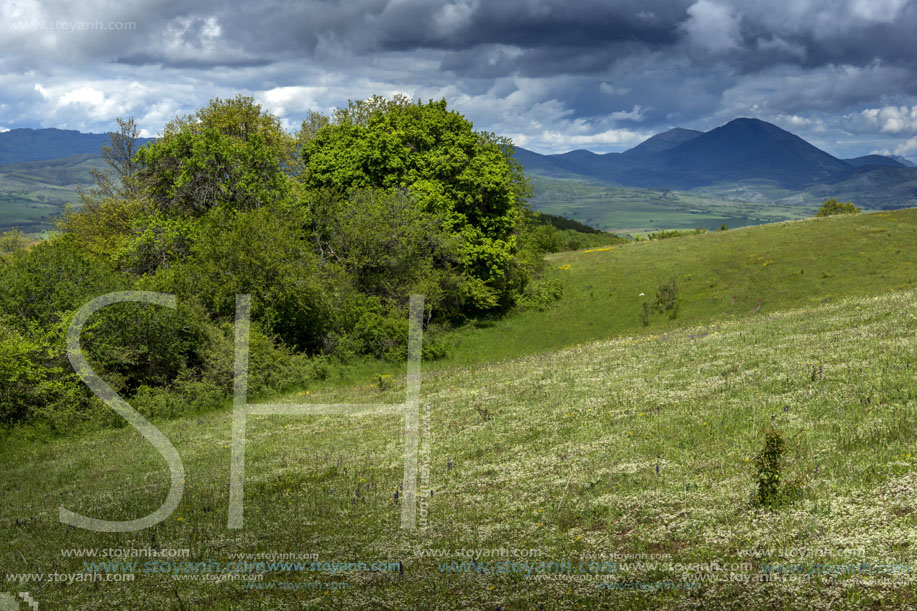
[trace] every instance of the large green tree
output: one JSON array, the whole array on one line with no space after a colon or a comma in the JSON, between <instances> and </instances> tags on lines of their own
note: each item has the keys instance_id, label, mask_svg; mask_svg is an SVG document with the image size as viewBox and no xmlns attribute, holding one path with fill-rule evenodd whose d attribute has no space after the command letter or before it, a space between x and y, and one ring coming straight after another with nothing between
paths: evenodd
<instances>
[{"instance_id":1,"label":"large green tree","mask_svg":"<svg viewBox=\"0 0 917 611\"><path fill-rule=\"evenodd\" d=\"M115 255L122 268L138 275L147 274L177 262L188 256L201 230L203 218L215 209L245 212L269 206L283 207L295 205L299 183L294 177L301 163L295 153L297 144L292 136L284 131L276 117L265 111L249 97L239 96L229 100L216 99L192 115L177 118L166 126L158 139L140 149L135 156L129 183L136 187L128 199L132 204L115 206L116 210L128 210L130 218L129 239L118 243L123 246Z\"/></svg>"},{"instance_id":2,"label":"large green tree","mask_svg":"<svg viewBox=\"0 0 917 611\"><path fill-rule=\"evenodd\" d=\"M472 124L460 114L447 108L446 101L413 102L401 96L389 100L376 96L367 100L354 102L336 112L328 124L315 129L316 121L310 121L308 137L300 137L302 159L306 165L304 179L306 186L333 190L349 195L366 189L405 190L419 209L440 219L444 230L460 241L456 259L463 275L466 306L484 310L510 305L525 278L517 262L517 232L521 224L527 188L520 165L514 161L510 141L485 132L474 131Z\"/></svg>"},{"instance_id":3,"label":"large green tree","mask_svg":"<svg viewBox=\"0 0 917 611\"><path fill-rule=\"evenodd\" d=\"M161 138L138 151L138 183L155 208L170 216L200 216L215 207L221 206L241 210L249 210L290 197L292 182L287 169L294 160L295 141L284 131L276 117L264 111L250 97L238 96L231 100L216 99L192 115L177 118L166 126Z\"/></svg>"}]
</instances>

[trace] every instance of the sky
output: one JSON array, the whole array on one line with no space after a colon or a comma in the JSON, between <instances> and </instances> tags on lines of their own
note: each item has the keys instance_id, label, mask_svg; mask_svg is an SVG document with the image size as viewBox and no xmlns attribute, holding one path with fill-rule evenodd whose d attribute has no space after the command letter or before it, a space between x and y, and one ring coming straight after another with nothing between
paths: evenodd
<instances>
[{"instance_id":1,"label":"sky","mask_svg":"<svg viewBox=\"0 0 917 611\"><path fill-rule=\"evenodd\" d=\"M420 100L444 98L479 129L509 136L519 146L547 154L582 148L602 152L625 150L656 133L676 126L707 130L739 117L757 117L788 129L839 158L878 152L917 158L917 0L345 0L220 0L95 0L67 1L1 0L0 5L0 131L20 127L53 127L98 132L114 129L116 117L134 117L146 135L156 135L171 118L195 111L213 98L249 94L295 131L309 109L327 113L353 99L401 93Z\"/></svg>"}]
</instances>

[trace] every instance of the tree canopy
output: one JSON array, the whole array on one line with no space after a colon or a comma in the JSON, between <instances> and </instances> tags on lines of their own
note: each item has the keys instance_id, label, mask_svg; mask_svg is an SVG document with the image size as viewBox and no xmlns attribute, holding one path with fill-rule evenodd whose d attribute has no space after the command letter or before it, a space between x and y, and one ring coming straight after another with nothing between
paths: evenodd
<instances>
[{"instance_id":1,"label":"tree canopy","mask_svg":"<svg viewBox=\"0 0 917 611\"><path fill-rule=\"evenodd\" d=\"M97 186L83 193L83 205L60 221L61 234L29 250L13 239L0 261L0 388L11 404L0 412L0 422L28 420L41 413L67 413L67 423L100 406L69 369L63 345L68 321L86 300L112 290L144 290L176 294L179 305L177 312L142 304L119 304L99 313L85 331L85 347L95 370L148 413L171 413L176 404L214 403L231 390L235 294L252 294L252 389L277 389L321 373L325 357L344 361L358 355L400 359L406 355L408 295L425 294L425 357L444 354L431 329L448 326L463 318L531 302L543 306L557 291L531 291L530 278L544 250L561 241L554 227L533 231L524 203L528 187L509 140L474 130L471 123L441 100L424 103L397 97L356 101L328 116L311 111L296 135L285 132L278 119L247 96L214 100L197 112L171 121L157 139L137 149L137 125L122 119L103 156L110 171L96 174Z\"/></svg>"},{"instance_id":2,"label":"tree canopy","mask_svg":"<svg viewBox=\"0 0 917 611\"><path fill-rule=\"evenodd\" d=\"M345 194L366 189L404 189L421 210L439 216L445 230L460 239L458 258L465 280L465 295L470 306L482 309L495 308L510 303L513 291L519 288L520 276L514 266L518 250L517 233L522 220L527 187L521 167L513 158L511 141L485 132L475 132L471 123L458 113L448 109L445 100L414 103L402 96L389 100L377 96L365 101L351 102L347 108L339 110L328 123L303 140L302 158L306 167L305 183L308 187L328 189Z\"/></svg>"},{"instance_id":3,"label":"tree canopy","mask_svg":"<svg viewBox=\"0 0 917 611\"><path fill-rule=\"evenodd\" d=\"M817 217L824 217L845 214L856 214L861 212L861 209L851 202L839 202L836 198L832 198L822 203L820 207L816 212L814 216Z\"/></svg>"}]
</instances>

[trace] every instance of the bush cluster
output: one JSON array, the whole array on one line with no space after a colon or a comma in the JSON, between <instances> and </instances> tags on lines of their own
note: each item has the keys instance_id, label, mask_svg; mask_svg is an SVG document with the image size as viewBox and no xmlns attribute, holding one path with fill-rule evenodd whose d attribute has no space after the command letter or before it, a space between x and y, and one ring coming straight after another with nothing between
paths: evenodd
<instances>
[{"instance_id":1,"label":"bush cluster","mask_svg":"<svg viewBox=\"0 0 917 611\"><path fill-rule=\"evenodd\" d=\"M508 140L473 130L471 124L442 101L425 103L376 97L352 104L329 117L312 113L297 134L285 133L278 120L247 96L214 101L194 114L173 120L158 139L138 149L134 121L124 121L103 156L111 169L97 175L97 187L82 193L83 207L61 219L59 235L28 248L18 234L3 236L0 253L0 425L33 421L62 430L84 421L117 420L72 372L65 350L66 332L76 312L92 298L116 290L147 290L177 295L177 310L133 302L109 306L92 317L81 339L92 369L144 414L170 417L221 403L232 390L234 300L237 294L252 294L250 393L273 394L327 374L327 362L362 357L401 359L406 355L408 298L411 293L424 293L426 329L446 328L470 316L499 314L516 305L541 307L559 295L557 286L537 281L542 253L574 247L574 231L528 221L526 182ZM443 357L443 347L427 334L424 357Z\"/></svg>"},{"instance_id":2,"label":"bush cluster","mask_svg":"<svg viewBox=\"0 0 917 611\"><path fill-rule=\"evenodd\" d=\"M839 202L836 198L832 198L822 203L820 207L816 212L814 216L817 217L825 217L846 214L857 214L861 212L861 209L851 202Z\"/></svg>"},{"instance_id":3,"label":"bush cluster","mask_svg":"<svg viewBox=\"0 0 917 611\"><path fill-rule=\"evenodd\" d=\"M668 314L669 318L674 320L678 315L680 306L677 287L674 279L670 279L669 281L660 285L652 302L643 302L642 307L641 321L644 326L650 325L652 314Z\"/></svg>"}]
</instances>

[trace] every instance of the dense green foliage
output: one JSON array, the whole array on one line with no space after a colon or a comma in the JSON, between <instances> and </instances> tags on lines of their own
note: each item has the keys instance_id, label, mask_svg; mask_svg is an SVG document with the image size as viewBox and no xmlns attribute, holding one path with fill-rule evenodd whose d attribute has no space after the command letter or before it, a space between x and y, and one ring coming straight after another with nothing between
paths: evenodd
<instances>
[{"instance_id":1,"label":"dense green foliage","mask_svg":"<svg viewBox=\"0 0 917 611\"><path fill-rule=\"evenodd\" d=\"M108 170L93 172L97 186L79 193L84 205L59 221L60 235L29 249L19 233L2 236L0 390L8 398L0 423L34 420L41 414L69 414L46 419L59 429L99 412L100 404L71 372L64 348L65 332L75 312L92 298L116 290L147 290L177 295L177 311L132 302L110 306L93 317L82 337L93 367L119 392L133 399L144 412L170 414L221 401L231 389L231 329L237 294L253 295L253 363L272 362L253 374L253 392L272 393L321 374L329 357L341 362L362 356L396 360L406 355L407 303L411 292L425 295L426 358L443 356L435 331L477 314L499 315L514 306L541 309L561 296L557 283L540 279L541 258L547 252L622 241L603 233L582 234L558 218L546 223L525 210L526 183L507 140L473 130L471 124L442 101L423 104L400 98L353 102L330 118L312 112L297 135L285 133L277 119L243 96L214 101L194 114L172 120L158 139L138 148L135 122L123 119L103 154Z\"/></svg>"},{"instance_id":2,"label":"dense green foliage","mask_svg":"<svg viewBox=\"0 0 917 611\"><path fill-rule=\"evenodd\" d=\"M302 157L306 167L305 185L348 194L364 189L406 189L420 210L438 216L444 230L458 239L457 262L463 279L462 294L466 307L487 310L511 305L514 295L525 283L524 271L518 267L517 234L523 211L522 201L527 193L521 167L513 160L511 143L506 139L474 131L471 124L459 114L447 109L445 100L416 103L397 97L390 101L375 97L361 102L352 102L348 108L340 111L302 147Z\"/></svg>"},{"instance_id":3,"label":"dense green foliage","mask_svg":"<svg viewBox=\"0 0 917 611\"><path fill-rule=\"evenodd\" d=\"M816 212L814 216L817 217L824 217L845 214L856 214L861 212L861 209L851 202L840 202L834 197L823 202L820 207Z\"/></svg>"},{"instance_id":4,"label":"dense green foliage","mask_svg":"<svg viewBox=\"0 0 917 611\"><path fill-rule=\"evenodd\" d=\"M525 229L520 237L520 242L523 250L540 253L551 253L624 243L625 239L615 235L597 230L578 222L551 215L535 212L526 212Z\"/></svg>"},{"instance_id":5,"label":"dense green foliage","mask_svg":"<svg viewBox=\"0 0 917 611\"><path fill-rule=\"evenodd\" d=\"M661 230L647 234L646 239L651 240L656 240L667 239L691 235L697 235L706 233L708 230L701 228L696 228L692 230Z\"/></svg>"},{"instance_id":6,"label":"dense green foliage","mask_svg":"<svg viewBox=\"0 0 917 611\"><path fill-rule=\"evenodd\" d=\"M604 232L581 222L560 216L544 213L533 213L539 222L550 225L561 230L572 230L580 233L593 234L603 234Z\"/></svg>"}]
</instances>

